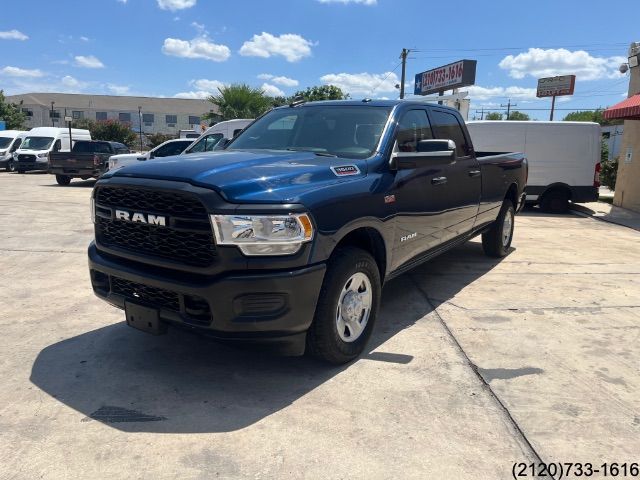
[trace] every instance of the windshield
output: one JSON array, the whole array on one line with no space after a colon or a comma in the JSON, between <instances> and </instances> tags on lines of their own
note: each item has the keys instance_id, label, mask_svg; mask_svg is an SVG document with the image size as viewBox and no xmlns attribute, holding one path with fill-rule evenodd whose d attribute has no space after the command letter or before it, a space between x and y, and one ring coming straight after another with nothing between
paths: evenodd
<instances>
[{"instance_id":1,"label":"windshield","mask_svg":"<svg viewBox=\"0 0 640 480\"><path fill-rule=\"evenodd\" d=\"M27 137L20 148L27 150L48 150L55 138L49 137Z\"/></svg>"},{"instance_id":2,"label":"windshield","mask_svg":"<svg viewBox=\"0 0 640 480\"><path fill-rule=\"evenodd\" d=\"M7 148L13 139L9 137L0 137L0 149L4 149Z\"/></svg>"},{"instance_id":3,"label":"windshield","mask_svg":"<svg viewBox=\"0 0 640 480\"><path fill-rule=\"evenodd\" d=\"M258 120L241 133L229 146L229 150L252 149L311 151L315 153L348 158L360 159L370 157L376 148L390 112L392 108L360 105L348 106L311 105L274 110Z\"/></svg>"},{"instance_id":4,"label":"windshield","mask_svg":"<svg viewBox=\"0 0 640 480\"><path fill-rule=\"evenodd\" d=\"M204 136L191 147L187 153L207 152L213 150L214 148L223 137L222 133L216 133L210 134Z\"/></svg>"}]
</instances>

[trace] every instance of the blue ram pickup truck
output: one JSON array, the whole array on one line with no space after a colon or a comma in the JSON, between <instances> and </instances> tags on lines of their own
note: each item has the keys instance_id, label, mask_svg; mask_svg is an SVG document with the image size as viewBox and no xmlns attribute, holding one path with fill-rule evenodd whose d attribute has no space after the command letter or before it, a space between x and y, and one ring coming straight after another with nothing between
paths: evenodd
<instances>
[{"instance_id":1,"label":"blue ram pickup truck","mask_svg":"<svg viewBox=\"0 0 640 480\"><path fill-rule=\"evenodd\" d=\"M168 324L180 326L227 341L266 345L289 355L308 353L334 364L345 363L357 357L365 348L374 327L384 282L480 234L485 254L499 258L509 253L516 213L523 204L528 164L521 153L483 155L475 152L462 117L455 109L419 101L364 101L297 102L272 110L257 119L220 151L160 159L106 173L96 184L91 198L96 240L88 248L90 275L95 295L124 310L128 325L155 334L165 333Z\"/></svg>"}]
</instances>

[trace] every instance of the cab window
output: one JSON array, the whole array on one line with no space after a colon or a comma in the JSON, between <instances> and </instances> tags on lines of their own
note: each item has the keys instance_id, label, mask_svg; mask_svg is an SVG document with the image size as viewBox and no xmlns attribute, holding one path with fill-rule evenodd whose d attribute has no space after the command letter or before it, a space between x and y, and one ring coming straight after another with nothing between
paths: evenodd
<instances>
[{"instance_id":1,"label":"cab window","mask_svg":"<svg viewBox=\"0 0 640 480\"><path fill-rule=\"evenodd\" d=\"M195 153L212 151L218 143L223 137L222 133L215 133L213 134L207 135L202 138L195 144L191 147L187 153Z\"/></svg>"},{"instance_id":2,"label":"cab window","mask_svg":"<svg viewBox=\"0 0 640 480\"><path fill-rule=\"evenodd\" d=\"M398 125L397 142L398 150L402 152L417 152L417 146L419 141L424 140L433 139L433 136L428 118L425 110L410 110L404 114Z\"/></svg>"},{"instance_id":3,"label":"cab window","mask_svg":"<svg viewBox=\"0 0 640 480\"><path fill-rule=\"evenodd\" d=\"M471 149L469 143L466 138L463 129L455 115L439 110L434 110L430 112L432 120L432 124L435 136L438 139L449 139L454 141L456 145L456 155L459 157L463 157L471 154Z\"/></svg>"}]
</instances>

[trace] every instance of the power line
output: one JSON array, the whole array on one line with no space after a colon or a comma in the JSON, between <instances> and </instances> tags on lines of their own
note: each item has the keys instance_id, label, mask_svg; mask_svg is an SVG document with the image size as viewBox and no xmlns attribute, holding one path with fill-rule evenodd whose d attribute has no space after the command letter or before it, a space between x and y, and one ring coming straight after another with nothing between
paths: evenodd
<instances>
[{"instance_id":1,"label":"power line","mask_svg":"<svg viewBox=\"0 0 640 480\"><path fill-rule=\"evenodd\" d=\"M370 92L370 95L373 95L378 88L388 79L390 75L394 73L397 68L402 64L402 60L390 71L387 74Z\"/></svg>"}]
</instances>

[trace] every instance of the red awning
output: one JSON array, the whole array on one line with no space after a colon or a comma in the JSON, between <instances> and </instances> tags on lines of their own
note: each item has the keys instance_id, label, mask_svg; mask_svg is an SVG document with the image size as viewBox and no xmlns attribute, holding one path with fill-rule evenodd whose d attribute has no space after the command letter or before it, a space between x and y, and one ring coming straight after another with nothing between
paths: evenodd
<instances>
[{"instance_id":1,"label":"red awning","mask_svg":"<svg viewBox=\"0 0 640 480\"><path fill-rule=\"evenodd\" d=\"M604 118L609 120L616 119L631 119L640 120L640 94L636 94L617 104L605 110L603 113Z\"/></svg>"}]
</instances>

